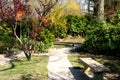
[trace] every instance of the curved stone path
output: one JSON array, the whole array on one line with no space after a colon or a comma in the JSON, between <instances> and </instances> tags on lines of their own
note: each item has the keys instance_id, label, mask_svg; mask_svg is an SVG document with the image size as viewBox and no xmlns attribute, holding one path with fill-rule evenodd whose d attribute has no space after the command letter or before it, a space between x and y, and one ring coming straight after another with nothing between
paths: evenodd
<instances>
[{"instance_id":1,"label":"curved stone path","mask_svg":"<svg viewBox=\"0 0 120 80\"><path fill-rule=\"evenodd\" d=\"M49 80L89 80L87 79L86 78L82 73L81 71L77 69L73 69L72 66L67 57L67 54L71 48L62 48L60 49L52 50L50 53L48 65L48 70Z\"/></svg>"}]
</instances>

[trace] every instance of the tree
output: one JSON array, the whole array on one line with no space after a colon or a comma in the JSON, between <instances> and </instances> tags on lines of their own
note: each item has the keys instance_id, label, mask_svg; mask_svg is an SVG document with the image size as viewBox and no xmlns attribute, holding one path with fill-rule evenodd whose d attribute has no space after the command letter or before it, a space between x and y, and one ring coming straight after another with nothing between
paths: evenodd
<instances>
[{"instance_id":1,"label":"tree","mask_svg":"<svg viewBox=\"0 0 120 80\"><path fill-rule=\"evenodd\" d=\"M120 4L119 6L120 2L119 0L105 0L105 16L108 21L113 18L115 17L116 11L117 13L120 9Z\"/></svg>"},{"instance_id":2,"label":"tree","mask_svg":"<svg viewBox=\"0 0 120 80\"><path fill-rule=\"evenodd\" d=\"M0 0L0 17L2 21L7 23L10 24L11 28L13 29L13 33L16 38L20 43L22 47L22 49L24 52L25 55L28 61L29 60L31 59L31 50L33 46L34 45L28 44L28 48L27 49L24 43L21 38L17 35L16 30L18 26L18 22L25 18L32 18L34 14L35 13L32 13L30 9L30 5L26 4L31 0L26 0L28 1L24 4L23 2L22 4L22 0L14 0L10 2L11 1L5 0ZM54 6L57 2L59 0L39 0L39 5L40 7L35 8L35 12L36 11L38 15L39 25L38 27L33 27L32 31L29 33L29 37L34 40L36 40L38 36L39 31L40 33L40 28L43 24L44 26L49 24L50 22L49 20L45 19L44 18Z\"/></svg>"},{"instance_id":3,"label":"tree","mask_svg":"<svg viewBox=\"0 0 120 80\"><path fill-rule=\"evenodd\" d=\"M81 11L80 5L78 4L77 0L67 0L67 1L64 7L66 8L64 8L66 15L73 14L80 15Z\"/></svg>"},{"instance_id":4,"label":"tree","mask_svg":"<svg viewBox=\"0 0 120 80\"><path fill-rule=\"evenodd\" d=\"M104 0L99 0L98 3L99 1L98 11L98 15L97 15L99 20L102 21L104 20Z\"/></svg>"},{"instance_id":5,"label":"tree","mask_svg":"<svg viewBox=\"0 0 120 80\"><path fill-rule=\"evenodd\" d=\"M114 18L116 12L120 10L120 4L119 6L120 2L119 0L87 0L88 2L91 1L93 3L94 3L93 9L94 7L93 14L93 15L99 18L103 18L103 17L108 20L111 20L109 19ZM89 3L87 4L89 5ZM89 6L87 7L89 8ZM101 7L101 8L100 9L100 7Z\"/></svg>"}]
</instances>

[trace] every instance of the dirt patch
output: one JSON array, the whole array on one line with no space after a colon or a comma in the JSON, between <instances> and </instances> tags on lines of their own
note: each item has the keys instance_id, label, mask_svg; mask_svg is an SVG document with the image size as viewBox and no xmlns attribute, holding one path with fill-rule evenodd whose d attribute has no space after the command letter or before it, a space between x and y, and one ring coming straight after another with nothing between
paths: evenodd
<instances>
[{"instance_id":1,"label":"dirt patch","mask_svg":"<svg viewBox=\"0 0 120 80\"><path fill-rule=\"evenodd\" d=\"M5 54L0 54L0 59L1 59L5 58Z\"/></svg>"}]
</instances>

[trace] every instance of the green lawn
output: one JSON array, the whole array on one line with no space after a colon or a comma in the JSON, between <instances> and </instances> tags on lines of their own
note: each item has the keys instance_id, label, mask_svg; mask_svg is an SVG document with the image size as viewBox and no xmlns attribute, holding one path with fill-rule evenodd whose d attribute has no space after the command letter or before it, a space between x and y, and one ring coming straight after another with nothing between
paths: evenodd
<instances>
[{"instance_id":1,"label":"green lawn","mask_svg":"<svg viewBox=\"0 0 120 80\"><path fill-rule=\"evenodd\" d=\"M83 68L83 66L80 61L80 58L87 57L91 57L97 61L103 64L107 67L110 68L110 72L105 74L106 77L110 80L120 80L120 59L117 57L109 56L101 55L97 55L86 53L81 53L83 52L79 53L73 53L69 54L69 56L68 57L70 61L74 68L75 67L79 68L77 67L82 68Z\"/></svg>"},{"instance_id":2,"label":"green lawn","mask_svg":"<svg viewBox=\"0 0 120 80\"><path fill-rule=\"evenodd\" d=\"M31 61L28 61L24 58L20 60L12 62L13 63L9 63L4 66L1 66L0 64L0 79L5 80L48 80L48 75L47 66L48 60L48 56L43 55L45 56L33 57L32 56Z\"/></svg>"},{"instance_id":3,"label":"green lawn","mask_svg":"<svg viewBox=\"0 0 120 80\"><path fill-rule=\"evenodd\" d=\"M69 37L61 39L61 41L56 41L54 46L52 47L58 48L69 47L73 45L74 44L78 44L76 45L81 44L86 40L84 38L77 36L79 37L70 37L69 39Z\"/></svg>"}]
</instances>

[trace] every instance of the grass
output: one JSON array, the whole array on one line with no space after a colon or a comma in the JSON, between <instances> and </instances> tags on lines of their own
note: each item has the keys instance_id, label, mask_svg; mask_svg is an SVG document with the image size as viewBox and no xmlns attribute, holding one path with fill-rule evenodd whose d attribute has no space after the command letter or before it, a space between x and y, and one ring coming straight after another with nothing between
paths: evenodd
<instances>
[{"instance_id":1,"label":"grass","mask_svg":"<svg viewBox=\"0 0 120 80\"><path fill-rule=\"evenodd\" d=\"M107 67L110 68L110 72L106 73L105 76L110 80L120 80L120 59L117 57L109 56L101 55L97 55L88 53L84 53L83 52L79 53L73 53L69 54L69 56L68 57L70 61L73 66L74 67L78 67L83 68L83 66L81 62L80 63L80 58L87 57L91 57L97 61L101 63Z\"/></svg>"},{"instance_id":2,"label":"grass","mask_svg":"<svg viewBox=\"0 0 120 80\"><path fill-rule=\"evenodd\" d=\"M86 40L84 38L77 36L79 37L73 37L64 39L63 42L76 43L82 43Z\"/></svg>"},{"instance_id":3,"label":"grass","mask_svg":"<svg viewBox=\"0 0 120 80\"><path fill-rule=\"evenodd\" d=\"M54 46L52 47L55 48L53 47L58 48L69 47L73 45L74 44L78 44L76 45L81 44L86 40L84 38L80 37L68 37L66 38L60 40L62 41L56 41Z\"/></svg>"},{"instance_id":4,"label":"grass","mask_svg":"<svg viewBox=\"0 0 120 80\"><path fill-rule=\"evenodd\" d=\"M48 56L43 55L38 57L33 57L32 56L31 61L28 61L24 58L20 60L9 63L4 66L0 66L0 79L5 80L9 80L7 79L12 80L48 80L48 73L47 75L48 71L47 70Z\"/></svg>"}]
</instances>

